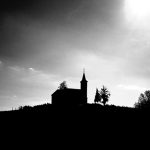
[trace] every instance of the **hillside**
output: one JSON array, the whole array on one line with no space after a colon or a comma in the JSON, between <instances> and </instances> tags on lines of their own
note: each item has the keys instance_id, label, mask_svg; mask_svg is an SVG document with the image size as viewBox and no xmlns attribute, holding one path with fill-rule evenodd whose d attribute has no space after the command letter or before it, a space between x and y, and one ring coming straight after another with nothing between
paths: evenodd
<instances>
[{"instance_id":1,"label":"hillside","mask_svg":"<svg viewBox=\"0 0 150 150\"><path fill-rule=\"evenodd\" d=\"M112 105L108 105L104 106L99 104L89 104L77 106L72 106L58 105L54 105L47 103L47 104L32 106L21 106L17 109L8 111L1 111L6 113L13 112L55 112L62 111L64 112L69 111L74 112L72 111L85 112L93 112L97 111L98 112L112 113L127 112L125 113L132 112L138 111L134 108L128 107L124 107Z\"/></svg>"},{"instance_id":2,"label":"hillside","mask_svg":"<svg viewBox=\"0 0 150 150\"><path fill-rule=\"evenodd\" d=\"M138 132L143 132L143 130L148 131L149 129L149 111L144 110L140 110L133 108L124 107L120 107L112 105L108 105L104 106L97 104L89 104L81 106L72 107L62 106L56 106L49 104L45 104L36 106L32 107L28 106L21 107L17 110L2 112L0 114L3 127L10 131L14 130L15 133L19 128L22 133L24 129L30 131L30 134L35 131L36 135L39 131L44 135L46 134L53 135L62 133L62 136L66 134L66 130L70 134L81 135L83 132L88 134L90 133L94 134L98 133L104 136L108 134L111 138L117 133L121 134L122 137L138 130Z\"/></svg>"},{"instance_id":3,"label":"hillside","mask_svg":"<svg viewBox=\"0 0 150 150\"><path fill-rule=\"evenodd\" d=\"M80 118L82 116L85 118L89 118L89 117L93 118L95 117L100 118L98 117L102 118L100 119L109 117L111 119L112 116L117 118L117 117L121 119L121 118L125 117L127 118L136 117L140 118L139 117L143 118L145 116L149 115L149 109L147 109L145 110L128 107L124 107L112 105L108 105L104 106L99 104L89 104L77 106L73 106L57 105L47 104L49 103L41 105L33 106L22 106L15 110L1 112L1 114L24 114L26 115L31 114L36 114L40 115L42 114L53 117L57 116L60 117L66 117L75 116Z\"/></svg>"}]
</instances>

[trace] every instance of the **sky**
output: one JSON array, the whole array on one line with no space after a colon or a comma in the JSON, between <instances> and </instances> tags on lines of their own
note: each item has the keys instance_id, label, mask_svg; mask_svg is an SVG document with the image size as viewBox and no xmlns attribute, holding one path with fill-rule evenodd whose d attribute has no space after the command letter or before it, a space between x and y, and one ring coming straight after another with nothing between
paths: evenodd
<instances>
[{"instance_id":1,"label":"sky","mask_svg":"<svg viewBox=\"0 0 150 150\"><path fill-rule=\"evenodd\" d=\"M137 100L141 92L150 89L150 58L150 40L150 4L149 0L62 0L12 0L1 0L0 9L0 110L14 109L26 105L36 105L51 102L51 95L58 87L63 80L67 82L68 87L73 88L80 88L80 81L85 67L86 77L88 81L88 102L93 103L96 88L101 88L104 84L111 93L109 104L132 107Z\"/></svg>"}]
</instances>

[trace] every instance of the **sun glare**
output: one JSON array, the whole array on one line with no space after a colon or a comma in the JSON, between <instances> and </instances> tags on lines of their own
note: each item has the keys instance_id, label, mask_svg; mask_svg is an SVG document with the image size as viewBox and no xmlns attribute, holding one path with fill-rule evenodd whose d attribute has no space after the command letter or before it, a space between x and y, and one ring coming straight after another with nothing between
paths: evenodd
<instances>
[{"instance_id":1,"label":"sun glare","mask_svg":"<svg viewBox=\"0 0 150 150\"><path fill-rule=\"evenodd\" d=\"M149 15L150 17L150 0L125 0L125 9L127 17L131 17L137 19L142 19L140 20L147 18Z\"/></svg>"}]
</instances>

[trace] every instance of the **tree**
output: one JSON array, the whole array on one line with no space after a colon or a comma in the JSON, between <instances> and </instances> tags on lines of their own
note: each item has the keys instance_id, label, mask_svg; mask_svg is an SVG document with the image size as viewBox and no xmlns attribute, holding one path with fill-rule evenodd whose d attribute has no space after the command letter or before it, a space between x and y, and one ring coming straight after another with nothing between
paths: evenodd
<instances>
[{"instance_id":1,"label":"tree","mask_svg":"<svg viewBox=\"0 0 150 150\"><path fill-rule=\"evenodd\" d=\"M143 93L141 93L138 99L138 103L137 101L134 105L135 108L150 108L150 91L148 90Z\"/></svg>"},{"instance_id":2,"label":"tree","mask_svg":"<svg viewBox=\"0 0 150 150\"><path fill-rule=\"evenodd\" d=\"M62 90L67 89L67 85L66 81L64 81L61 83L60 84L58 88L58 89Z\"/></svg>"},{"instance_id":3,"label":"tree","mask_svg":"<svg viewBox=\"0 0 150 150\"><path fill-rule=\"evenodd\" d=\"M96 91L94 102L96 103L101 102L101 96L97 88Z\"/></svg>"},{"instance_id":4,"label":"tree","mask_svg":"<svg viewBox=\"0 0 150 150\"><path fill-rule=\"evenodd\" d=\"M105 106L106 104L109 100L110 95L111 95L107 88L106 88L104 85L101 89L100 93L103 105Z\"/></svg>"}]
</instances>

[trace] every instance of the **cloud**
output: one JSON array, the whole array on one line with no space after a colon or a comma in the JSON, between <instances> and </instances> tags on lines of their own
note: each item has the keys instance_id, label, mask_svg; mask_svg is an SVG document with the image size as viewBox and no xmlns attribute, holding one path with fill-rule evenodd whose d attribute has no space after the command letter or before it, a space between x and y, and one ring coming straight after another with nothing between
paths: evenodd
<instances>
[{"instance_id":1,"label":"cloud","mask_svg":"<svg viewBox=\"0 0 150 150\"><path fill-rule=\"evenodd\" d=\"M0 70L1 68L3 64L3 63L0 59Z\"/></svg>"},{"instance_id":2,"label":"cloud","mask_svg":"<svg viewBox=\"0 0 150 150\"><path fill-rule=\"evenodd\" d=\"M49 73L46 73L40 70L38 70L34 68L30 67L31 68L27 68L16 66L10 66L8 67L9 69L12 73L12 74L16 75L16 80L22 84L23 84L27 86L28 85L37 87L37 86L42 88L43 87L47 88L50 87L55 86L55 81L59 79L59 77L60 76Z\"/></svg>"},{"instance_id":3,"label":"cloud","mask_svg":"<svg viewBox=\"0 0 150 150\"><path fill-rule=\"evenodd\" d=\"M121 84L116 87L126 90L133 91L137 91L142 92L146 90L146 88L134 85L125 85Z\"/></svg>"},{"instance_id":4,"label":"cloud","mask_svg":"<svg viewBox=\"0 0 150 150\"><path fill-rule=\"evenodd\" d=\"M28 68L28 73L27 75L22 77L20 80L20 81L25 83L26 84L32 84L36 86L50 88L51 86L55 86L55 84L56 80L60 77L59 76L52 74L45 73L41 71L37 70L36 70L33 68Z\"/></svg>"},{"instance_id":5,"label":"cloud","mask_svg":"<svg viewBox=\"0 0 150 150\"><path fill-rule=\"evenodd\" d=\"M53 90L57 88L59 84L59 81L62 81L61 77L57 75L37 69L36 69L32 67L25 67L14 65L16 66L8 66L6 64L1 73L0 83L0 102L1 106L0 109L2 110L8 108L17 107L23 105L32 105L41 104L46 102L50 102L51 95L52 91Z\"/></svg>"},{"instance_id":6,"label":"cloud","mask_svg":"<svg viewBox=\"0 0 150 150\"><path fill-rule=\"evenodd\" d=\"M9 66L8 69L10 69L10 70L15 72L20 73L25 71L25 68L17 66Z\"/></svg>"},{"instance_id":7,"label":"cloud","mask_svg":"<svg viewBox=\"0 0 150 150\"><path fill-rule=\"evenodd\" d=\"M50 90L56 89L61 81L63 80L62 77L56 74L50 73L52 72L46 72L32 67L26 68L28 67L14 66L8 66L4 65L6 66L1 69L3 69L0 73L0 94L8 95L8 96L12 95L12 94L17 96L19 95L23 97L34 96L38 94L39 96L44 95L47 93L50 93L49 89Z\"/></svg>"}]
</instances>

